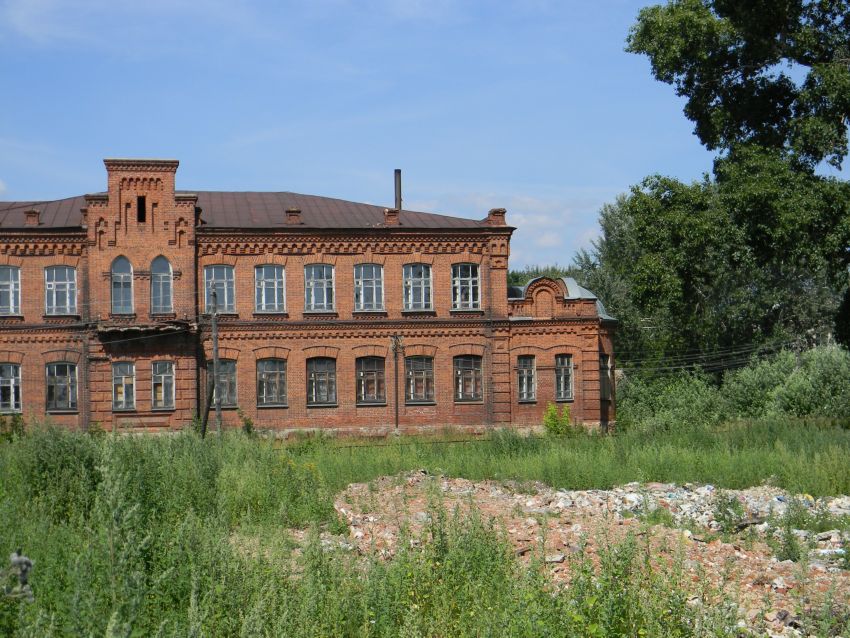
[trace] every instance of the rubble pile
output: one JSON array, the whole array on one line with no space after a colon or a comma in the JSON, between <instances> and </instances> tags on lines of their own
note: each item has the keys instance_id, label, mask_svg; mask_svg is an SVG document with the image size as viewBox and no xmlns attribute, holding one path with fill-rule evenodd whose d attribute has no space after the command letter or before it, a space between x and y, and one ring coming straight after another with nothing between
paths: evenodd
<instances>
[{"instance_id":1,"label":"rubble pile","mask_svg":"<svg viewBox=\"0 0 850 638\"><path fill-rule=\"evenodd\" d=\"M806 636L799 618L806 605L822 601L828 592L834 592L840 605L850 605L850 573L845 568L844 551L850 547L848 528L819 531L790 530L807 554L803 561L778 560L769 542L781 533L778 524L792 503L813 513L839 520L850 515L850 496L816 499L806 495L792 495L771 485L739 490L720 490L710 485L634 483L608 490L557 490L540 483L513 484L509 482L477 481L431 476L423 470L395 477L384 477L367 484L352 484L336 498L335 508L349 525L349 537L325 537L324 546L367 553L375 551L387 558L395 553L401 529L407 528L414 539L431 521L431 509L436 497L447 510L476 508L483 516L494 519L514 547L515 554L525 561L537 552L557 582L569 582L569 556L582 550L593 560L600 545L621 540L629 533L644 536L663 554L674 547L684 555L684 567L697 579L706 578L715 586L734 593L740 611L742 627L748 627L765 636ZM666 525L650 525L660 519Z\"/></svg>"}]
</instances>

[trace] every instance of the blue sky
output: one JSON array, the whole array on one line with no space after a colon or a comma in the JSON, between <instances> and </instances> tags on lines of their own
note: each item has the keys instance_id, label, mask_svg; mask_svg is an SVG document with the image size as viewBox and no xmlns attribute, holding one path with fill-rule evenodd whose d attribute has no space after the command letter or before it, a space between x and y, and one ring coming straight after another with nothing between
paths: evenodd
<instances>
[{"instance_id":1,"label":"blue sky","mask_svg":"<svg viewBox=\"0 0 850 638\"><path fill-rule=\"evenodd\" d=\"M507 207L509 223L519 228L513 239L511 265L570 263L573 253L596 237L599 208L652 172L691 181L711 169L712 156L699 145L671 87L653 81L646 59L623 52L627 32L643 2L558 0L315 0L267 2L212 0L0 0L0 200L55 199L105 189L104 157L166 157L179 159L178 189L296 191L391 206L394 168L403 169L405 207L481 219L491 207Z\"/></svg>"}]
</instances>

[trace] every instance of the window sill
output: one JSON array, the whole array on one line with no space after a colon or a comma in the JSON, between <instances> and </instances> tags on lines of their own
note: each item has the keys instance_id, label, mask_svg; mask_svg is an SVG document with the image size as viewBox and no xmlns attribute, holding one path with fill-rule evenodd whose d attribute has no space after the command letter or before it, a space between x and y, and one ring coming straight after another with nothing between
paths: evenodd
<instances>
[{"instance_id":1,"label":"window sill","mask_svg":"<svg viewBox=\"0 0 850 638\"><path fill-rule=\"evenodd\" d=\"M385 402L364 402L362 403L356 403L356 407L359 408L386 407L388 404Z\"/></svg>"},{"instance_id":2,"label":"window sill","mask_svg":"<svg viewBox=\"0 0 850 638\"><path fill-rule=\"evenodd\" d=\"M573 398L557 398L555 403L572 403L576 400Z\"/></svg>"},{"instance_id":3,"label":"window sill","mask_svg":"<svg viewBox=\"0 0 850 638\"><path fill-rule=\"evenodd\" d=\"M401 315L417 316L415 315L424 316L436 316L436 311L432 309L417 310L411 309L405 309L401 311Z\"/></svg>"},{"instance_id":4,"label":"window sill","mask_svg":"<svg viewBox=\"0 0 850 638\"><path fill-rule=\"evenodd\" d=\"M233 311L225 312L219 311L217 314L218 319L238 319L239 315L237 312ZM212 317L212 313L206 312L199 315L203 318L210 321Z\"/></svg>"},{"instance_id":5,"label":"window sill","mask_svg":"<svg viewBox=\"0 0 850 638\"><path fill-rule=\"evenodd\" d=\"M25 317L21 314L2 314L0 317L0 321L23 321Z\"/></svg>"},{"instance_id":6,"label":"window sill","mask_svg":"<svg viewBox=\"0 0 850 638\"><path fill-rule=\"evenodd\" d=\"M138 412L136 408L113 408L112 411L113 413L122 414L134 414Z\"/></svg>"},{"instance_id":7,"label":"window sill","mask_svg":"<svg viewBox=\"0 0 850 638\"><path fill-rule=\"evenodd\" d=\"M473 309L466 309L452 308L450 310L450 314L475 315L484 315L485 311L479 308Z\"/></svg>"},{"instance_id":8,"label":"window sill","mask_svg":"<svg viewBox=\"0 0 850 638\"><path fill-rule=\"evenodd\" d=\"M406 401L404 405L414 407L419 406L436 406L438 402L434 401Z\"/></svg>"},{"instance_id":9,"label":"window sill","mask_svg":"<svg viewBox=\"0 0 850 638\"><path fill-rule=\"evenodd\" d=\"M388 314L386 310L355 310L352 314L359 317L367 318L377 316L387 316Z\"/></svg>"},{"instance_id":10,"label":"window sill","mask_svg":"<svg viewBox=\"0 0 850 638\"><path fill-rule=\"evenodd\" d=\"M304 315L321 316L335 316L338 314L335 309L321 310L305 309L303 312Z\"/></svg>"},{"instance_id":11,"label":"window sill","mask_svg":"<svg viewBox=\"0 0 850 638\"><path fill-rule=\"evenodd\" d=\"M464 405L484 405L484 399L471 399L467 400L459 399L454 399L455 404Z\"/></svg>"},{"instance_id":12,"label":"window sill","mask_svg":"<svg viewBox=\"0 0 850 638\"><path fill-rule=\"evenodd\" d=\"M285 311L259 311L255 310L253 313L253 316L263 318L269 317L273 317L288 318L289 314Z\"/></svg>"},{"instance_id":13,"label":"window sill","mask_svg":"<svg viewBox=\"0 0 850 638\"><path fill-rule=\"evenodd\" d=\"M255 407L260 410L275 409L286 409L289 407L288 404L259 404Z\"/></svg>"},{"instance_id":14,"label":"window sill","mask_svg":"<svg viewBox=\"0 0 850 638\"><path fill-rule=\"evenodd\" d=\"M0 415L9 415L22 414L22 410L18 409L20 410L0 410Z\"/></svg>"},{"instance_id":15,"label":"window sill","mask_svg":"<svg viewBox=\"0 0 850 638\"><path fill-rule=\"evenodd\" d=\"M47 409L45 414L64 415L72 415L79 414L79 411L75 409Z\"/></svg>"},{"instance_id":16,"label":"window sill","mask_svg":"<svg viewBox=\"0 0 850 638\"><path fill-rule=\"evenodd\" d=\"M154 312L150 313L150 318L156 320L169 320L176 319L176 313L172 312L152 313Z\"/></svg>"},{"instance_id":17,"label":"window sill","mask_svg":"<svg viewBox=\"0 0 850 638\"><path fill-rule=\"evenodd\" d=\"M131 321L136 319L136 315L133 311L132 313L109 313L108 318L111 320L119 320Z\"/></svg>"},{"instance_id":18,"label":"window sill","mask_svg":"<svg viewBox=\"0 0 850 638\"><path fill-rule=\"evenodd\" d=\"M326 404L307 404L307 409L317 409L334 408L338 408L338 403L328 403Z\"/></svg>"},{"instance_id":19,"label":"window sill","mask_svg":"<svg viewBox=\"0 0 850 638\"><path fill-rule=\"evenodd\" d=\"M151 412L161 413L168 412L172 412L176 411L176 407L170 406L172 407L153 407L151 408Z\"/></svg>"},{"instance_id":20,"label":"window sill","mask_svg":"<svg viewBox=\"0 0 850 638\"><path fill-rule=\"evenodd\" d=\"M54 320L63 320L74 319L79 320L81 316L75 313L51 313L42 315L43 320L47 321Z\"/></svg>"},{"instance_id":21,"label":"window sill","mask_svg":"<svg viewBox=\"0 0 850 638\"><path fill-rule=\"evenodd\" d=\"M534 399L522 399L517 401L520 404L536 404L538 400Z\"/></svg>"}]
</instances>

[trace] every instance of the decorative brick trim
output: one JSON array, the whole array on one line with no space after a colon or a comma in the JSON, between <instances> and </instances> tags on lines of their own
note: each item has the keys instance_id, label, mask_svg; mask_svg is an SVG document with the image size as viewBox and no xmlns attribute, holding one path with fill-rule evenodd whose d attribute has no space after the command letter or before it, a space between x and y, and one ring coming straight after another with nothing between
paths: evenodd
<instances>
[{"instance_id":1,"label":"decorative brick trim","mask_svg":"<svg viewBox=\"0 0 850 638\"><path fill-rule=\"evenodd\" d=\"M406 356L422 356L435 357L438 350L437 346L422 344L412 344L410 345L405 345L404 351Z\"/></svg>"},{"instance_id":2,"label":"decorative brick trim","mask_svg":"<svg viewBox=\"0 0 850 638\"><path fill-rule=\"evenodd\" d=\"M388 354L388 347L374 344L362 345L356 346L351 349L356 358L366 357L371 356L375 357L386 358Z\"/></svg>"},{"instance_id":3,"label":"decorative brick trim","mask_svg":"<svg viewBox=\"0 0 850 638\"><path fill-rule=\"evenodd\" d=\"M341 348L331 346L311 346L303 348L305 358L325 357L337 359Z\"/></svg>"},{"instance_id":4,"label":"decorative brick trim","mask_svg":"<svg viewBox=\"0 0 850 638\"><path fill-rule=\"evenodd\" d=\"M267 346L259 348L253 350L254 356L256 360L267 359L282 359L286 360L289 358L290 350L289 348L274 346Z\"/></svg>"}]
</instances>

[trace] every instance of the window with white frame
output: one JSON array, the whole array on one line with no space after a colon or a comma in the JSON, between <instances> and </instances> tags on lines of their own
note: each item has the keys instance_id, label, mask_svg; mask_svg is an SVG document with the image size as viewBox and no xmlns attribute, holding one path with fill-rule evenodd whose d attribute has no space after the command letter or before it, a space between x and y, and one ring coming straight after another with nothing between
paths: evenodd
<instances>
[{"instance_id":1,"label":"window with white frame","mask_svg":"<svg viewBox=\"0 0 850 638\"><path fill-rule=\"evenodd\" d=\"M603 400L612 400L613 396L613 385L612 372L610 360L610 356L606 354L600 354L600 398Z\"/></svg>"},{"instance_id":2,"label":"window with white frame","mask_svg":"<svg viewBox=\"0 0 850 638\"><path fill-rule=\"evenodd\" d=\"M287 406L287 383L286 376L287 362L283 359L264 359L257 361L257 405L262 406Z\"/></svg>"},{"instance_id":3,"label":"window with white frame","mask_svg":"<svg viewBox=\"0 0 850 638\"><path fill-rule=\"evenodd\" d=\"M470 401L479 401L483 399L482 380L482 357L473 355L454 356L455 397L455 401L459 402Z\"/></svg>"},{"instance_id":4,"label":"window with white frame","mask_svg":"<svg viewBox=\"0 0 850 638\"><path fill-rule=\"evenodd\" d=\"M384 309L383 294L383 267L378 264L357 264L354 268L355 311L380 311Z\"/></svg>"},{"instance_id":5,"label":"window with white frame","mask_svg":"<svg viewBox=\"0 0 850 638\"><path fill-rule=\"evenodd\" d=\"M77 409L77 368L76 364L60 362L62 363L51 363L46 365L46 411L73 411Z\"/></svg>"},{"instance_id":6,"label":"window with white frame","mask_svg":"<svg viewBox=\"0 0 850 638\"><path fill-rule=\"evenodd\" d=\"M77 313L76 299L77 295L76 272L75 268L67 266L50 266L45 269L45 313L49 315L72 315Z\"/></svg>"},{"instance_id":7,"label":"window with white frame","mask_svg":"<svg viewBox=\"0 0 850 638\"><path fill-rule=\"evenodd\" d=\"M153 314L168 314L173 312L173 273L171 265L167 258L163 256L159 256L153 260L151 267L151 308L150 312Z\"/></svg>"},{"instance_id":8,"label":"window with white frame","mask_svg":"<svg viewBox=\"0 0 850 638\"><path fill-rule=\"evenodd\" d=\"M135 410L135 364L132 362L117 362L112 364L113 406L113 411L131 410Z\"/></svg>"},{"instance_id":9,"label":"window with white frame","mask_svg":"<svg viewBox=\"0 0 850 638\"><path fill-rule=\"evenodd\" d=\"M320 357L307 359L307 406L335 405L337 401L336 394L336 360L332 358Z\"/></svg>"},{"instance_id":10,"label":"window with white frame","mask_svg":"<svg viewBox=\"0 0 850 638\"><path fill-rule=\"evenodd\" d=\"M8 413L21 411L21 367L19 364L7 363L0 363L0 412Z\"/></svg>"},{"instance_id":11,"label":"window with white frame","mask_svg":"<svg viewBox=\"0 0 850 638\"><path fill-rule=\"evenodd\" d=\"M406 391L405 400L408 404L422 403L434 403L435 395L434 370L434 361L432 357L422 356L413 356L405 358Z\"/></svg>"},{"instance_id":12,"label":"window with white frame","mask_svg":"<svg viewBox=\"0 0 850 638\"><path fill-rule=\"evenodd\" d=\"M524 355L517 358L517 369L518 397L519 401L536 401L536 382L535 357L532 355Z\"/></svg>"},{"instance_id":13,"label":"window with white frame","mask_svg":"<svg viewBox=\"0 0 850 638\"><path fill-rule=\"evenodd\" d=\"M0 266L0 315L16 315L20 314L20 295L21 291L20 284L20 268L13 266Z\"/></svg>"},{"instance_id":14,"label":"window with white frame","mask_svg":"<svg viewBox=\"0 0 850 638\"><path fill-rule=\"evenodd\" d=\"M403 310L432 310L432 283L431 266L427 264L406 264L403 268L403 293L404 297Z\"/></svg>"},{"instance_id":15,"label":"window with white frame","mask_svg":"<svg viewBox=\"0 0 850 638\"><path fill-rule=\"evenodd\" d=\"M285 312L285 274L283 266L270 264L272 265L261 265L255 267L255 308L257 312L280 313Z\"/></svg>"},{"instance_id":16,"label":"window with white frame","mask_svg":"<svg viewBox=\"0 0 850 638\"><path fill-rule=\"evenodd\" d=\"M356 381L357 405L380 404L386 403L385 374L385 359L381 357L361 357L356 360Z\"/></svg>"},{"instance_id":17,"label":"window with white frame","mask_svg":"<svg viewBox=\"0 0 850 638\"><path fill-rule=\"evenodd\" d=\"M152 366L152 401L151 405L152 409L173 409L175 406L175 382L174 363L170 361L153 361Z\"/></svg>"},{"instance_id":18,"label":"window with white frame","mask_svg":"<svg viewBox=\"0 0 850 638\"><path fill-rule=\"evenodd\" d=\"M304 267L305 287L305 311L326 312L334 310L334 266L325 264L311 264Z\"/></svg>"},{"instance_id":19,"label":"window with white frame","mask_svg":"<svg viewBox=\"0 0 850 638\"><path fill-rule=\"evenodd\" d=\"M480 308L480 290L479 267L477 264L454 264L452 267L452 309L457 310L476 310Z\"/></svg>"},{"instance_id":20,"label":"window with white frame","mask_svg":"<svg viewBox=\"0 0 850 638\"><path fill-rule=\"evenodd\" d=\"M129 261L126 257L120 256L113 261L111 269L111 310L113 314L133 314L133 270Z\"/></svg>"},{"instance_id":21,"label":"window with white frame","mask_svg":"<svg viewBox=\"0 0 850 638\"><path fill-rule=\"evenodd\" d=\"M235 282L234 267L229 265L209 265L204 268L205 275L206 313L214 312L212 290L216 292L217 311L221 313L235 313Z\"/></svg>"},{"instance_id":22,"label":"window with white frame","mask_svg":"<svg viewBox=\"0 0 850 638\"><path fill-rule=\"evenodd\" d=\"M221 405L224 407L236 407L238 398L237 395L237 381L236 360L231 360L219 359L219 372L213 396L213 406L217 403L219 397L221 397ZM214 361L208 361L208 375L214 375Z\"/></svg>"},{"instance_id":23,"label":"window with white frame","mask_svg":"<svg viewBox=\"0 0 850 638\"><path fill-rule=\"evenodd\" d=\"M573 390L573 363L571 355L563 354L555 356L555 373L556 395L556 400L563 401L568 401L574 399Z\"/></svg>"}]
</instances>

